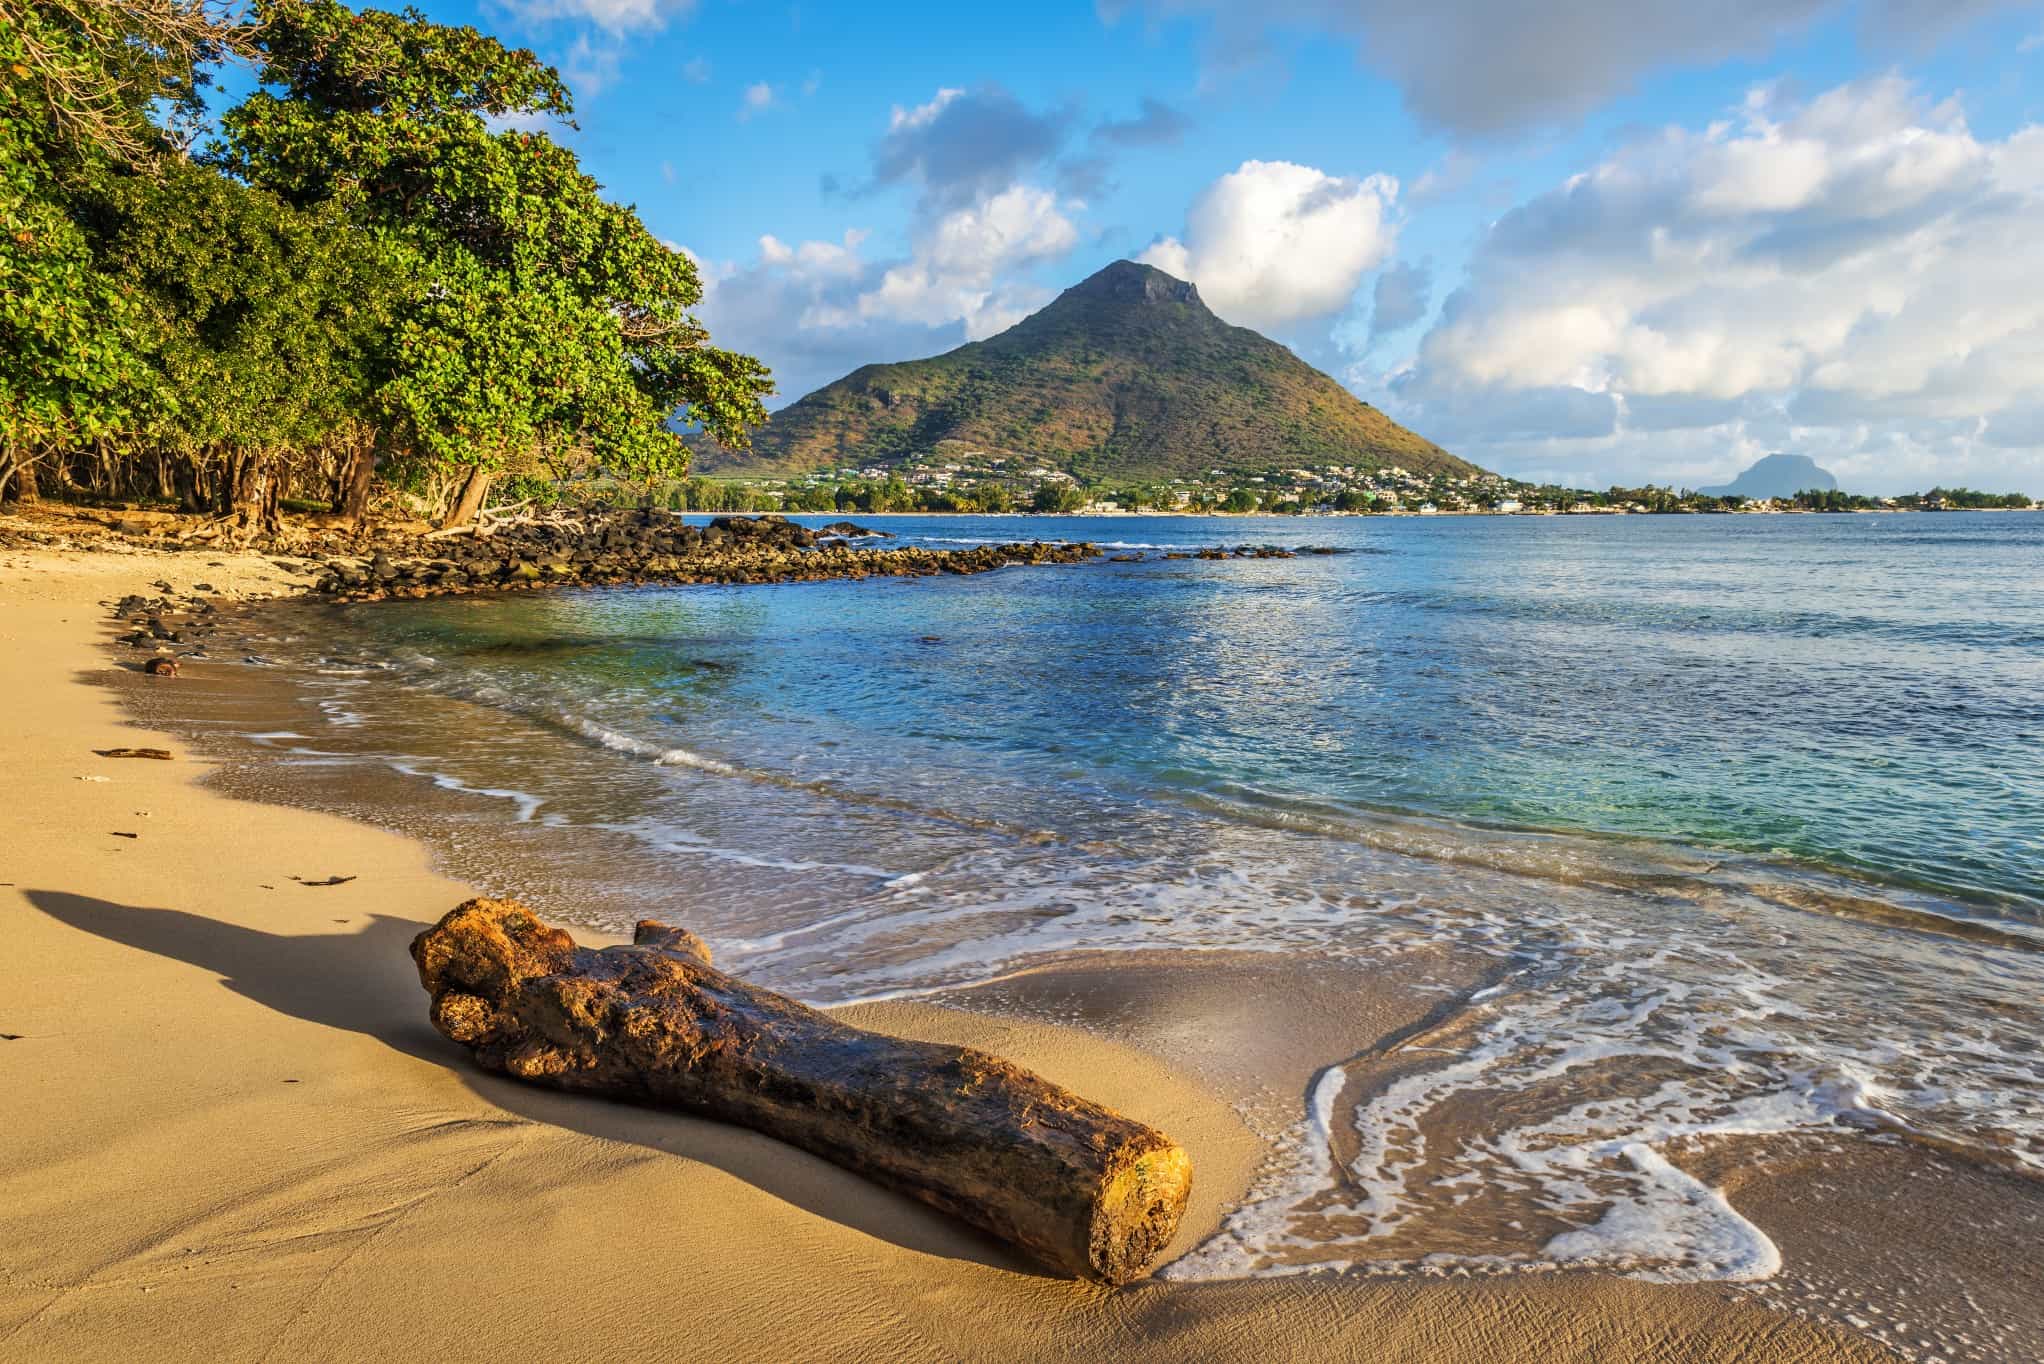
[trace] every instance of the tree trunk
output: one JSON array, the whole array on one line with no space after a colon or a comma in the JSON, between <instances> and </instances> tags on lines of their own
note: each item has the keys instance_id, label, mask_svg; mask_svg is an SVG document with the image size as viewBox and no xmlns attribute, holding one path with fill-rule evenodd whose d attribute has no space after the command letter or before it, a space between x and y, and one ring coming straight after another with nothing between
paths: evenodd
<instances>
[{"instance_id":1,"label":"tree trunk","mask_svg":"<svg viewBox=\"0 0 2044 1364\"><path fill-rule=\"evenodd\" d=\"M235 463L230 484L227 489L231 512L240 531L275 533L281 526L281 489L272 460L261 450L242 455Z\"/></svg>"},{"instance_id":2,"label":"tree trunk","mask_svg":"<svg viewBox=\"0 0 2044 1364\"><path fill-rule=\"evenodd\" d=\"M201 486L201 480L197 456L188 453L177 456L171 467L172 484L181 510L194 513L204 511L207 506L207 500Z\"/></svg>"},{"instance_id":3,"label":"tree trunk","mask_svg":"<svg viewBox=\"0 0 2044 1364\"><path fill-rule=\"evenodd\" d=\"M39 502L39 490L34 456L29 456L12 471L12 498L21 504L32 505Z\"/></svg>"},{"instance_id":4,"label":"tree trunk","mask_svg":"<svg viewBox=\"0 0 2044 1364\"><path fill-rule=\"evenodd\" d=\"M376 458L373 444L365 440L356 446L344 475L335 510L351 529L358 529L366 516L374 483Z\"/></svg>"},{"instance_id":5,"label":"tree trunk","mask_svg":"<svg viewBox=\"0 0 2044 1364\"><path fill-rule=\"evenodd\" d=\"M236 501L236 492L241 484L246 457L229 451L221 456L222 476L216 486L209 490L211 509L216 516L226 517L232 514Z\"/></svg>"},{"instance_id":6,"label":"tree trunk","mask_svg":"<svg viewBox=\"0 0 2044 1364\"><path fill-rule=\"evenodd\" d=\"M479 465L471 468L454 505L440 524L441 530L469 525L473 521L482 508L491 477L490 472Z\"/></svg>"},{"instance_id":7,"label":"tree trunk","mask_svg":"<svg viewBox=\"0 0 2044 1364\"><path fill-rule=\"evenodd\" d=\"M411 944L437 1029L469 1048L483 1067L556 1088L666 1105L753 1127L960 1217L1067 1273L1123 1283L1141 1275L1174 1233L1191 1187L1191 1161L1171 1139L984 1052L870 1033L713 969L700 938L650 921L639 925L633 946L585 949L514 901L477 899L456 908Z\"/></svg>"}]
</instances>

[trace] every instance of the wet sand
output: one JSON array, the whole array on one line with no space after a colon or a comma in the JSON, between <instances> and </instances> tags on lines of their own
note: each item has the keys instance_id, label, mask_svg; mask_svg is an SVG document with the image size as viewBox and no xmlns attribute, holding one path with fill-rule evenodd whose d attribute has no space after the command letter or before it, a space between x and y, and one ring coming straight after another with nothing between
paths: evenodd
<instances>
[{"instance_id":1,"label":"wet sand","mask_svg":"<svg viewBox=\"0 0 2044 1364\"><path fill-rule=\"evenodd\" d=\"M281 575L260 559L20 552L0 556L0 741L9 791L1 818L0 1084L10 1099L0 1170L0 1359L506 1358L1013 1358L1503 1360L1851 1360L1893 1357L1860 1331L1721 1285L1659 1286L1585 1273L1503 1277L1290 1278L1192 1284L1150 1281L1117 1292L1048 1277L967 1228L776 1142L717 1124L533 1090L479 1072L431 1030L405 947L412 935L467 894L416 842L326 814L233 800L201 783L212 764L175 737L135 729L120 708L102 603L162 578L239 593L273 590ZM989 1048L1172 1133L1193 1153L1199 1190L1174 1254L1192 1246L1243 1196L1314 1068L1421 1022L1430 1001L1385 982L1236 959L1168 960L1079 958L934 1002L864 1005L846 1012L862 1025ZM1867 1231L1914 1168L1873 1173L1853 1198L1817 1197L1809 1179L1786 1175L1741 1206L1798 1257L1798 1218L1829 1244L1826 1217ZM176 749L172 763L95 758L92 749L144 743Z\"/></svg>"}]
</instances>

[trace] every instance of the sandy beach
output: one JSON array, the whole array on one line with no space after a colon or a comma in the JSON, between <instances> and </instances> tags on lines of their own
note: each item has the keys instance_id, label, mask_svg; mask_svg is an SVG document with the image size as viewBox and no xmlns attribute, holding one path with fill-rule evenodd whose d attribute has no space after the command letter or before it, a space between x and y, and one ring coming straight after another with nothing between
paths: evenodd
<instances>
[{"instance_id":1,"label":"sandy beach","mask_svg":"<svg viewBox=\"0 0 2044 1364\"><path fill-rule=\"evenodd\" d=\"M1 820L0 1082L10 1099L0 1152L0 1358L10 1359L883 1359L1860 1360L1894 1356L1857 1332L1722 1285L1656 1285L1584 1273L1480 1279L1300 1277L1107 1289L1050 1278L963 1226L770 1139L688 1118L545 1093L484 1074L430 1028L406 943L468 893L407 839L327 815L231 800L204 785L208 763L173 737L136 729L121 709L104 603L161 581L248 596L288 590L290 577L260 558L41 550L0 553L0 748L8 789ZM860 1025L987 1048L1171 1133L1193 1153L1196 1197L1172 1254L1190 1250L1248 1188L1266 1152L1242 1114L1208 1081L1229 1066L1260 1070L1279 1098L1302 1077L1231 1043L1223 990L1161 988L1172 967L1130 960L1010 979L984 993L1001 1014L902 1002L847 1010ZM1350 1027L1402 1027L1411 1011L1388 982L1382 1000L1349 998ZM97 758L92 750L141 743L173 748L172 762ZM1085 1026L1057 1027L1016 1017L1048 1001ZM1208 1065L1159 1054L1170 1037L1197 1038ZM1802 1186L1777 1180L1772 1206L1793 1205ZM1995 1204L1993 1183L1952 1195Z\"/></svg>"}]
</instances>

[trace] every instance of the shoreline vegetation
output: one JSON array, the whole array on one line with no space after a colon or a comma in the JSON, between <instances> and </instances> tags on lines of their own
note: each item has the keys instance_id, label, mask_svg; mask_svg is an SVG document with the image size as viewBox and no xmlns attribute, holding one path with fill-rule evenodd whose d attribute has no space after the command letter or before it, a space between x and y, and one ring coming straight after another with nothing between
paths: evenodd
<instances>
[{"instance_id":1,"label":"shoreline vegetation","mask_svg":"<svg viewBox=\"0 0 2044 1364\"><path fill-rule=\"evenodd\" d=\"M1594 490L1528 482L1486 472L1417 472L1395 465L1314 464L1294 467L1216 468L1198 476L1082 480L1029 456L998 456L942 441L931 451L907 457L900 465L849 467L798 477L756 477L739 472L692 477L648 487L640 496L671 509L704 512L1019 514L1087 515L1140 513L1189 515L1680 514L1822 513L2032 509L2028 495L1941 487L1889 497L1870 497L1817 487L1773 498L1650 485ZM534 489L541 498L567 502L595 495L630 496L598 479Z\"/></svg>"},{"instance_id":2,"label":"shoreline vegetation","mask_svg":"<svg viewBox=\"0 0 2044 1364\"><path fill-rule=\"evenodd\" d=\"M680 476L689 464L678 426L743 450L773 383L758 359L717 348L692 311L703 293L694 261L655 237L631 207L616 204L545 129L572 126L573 98L555 69L474 29L330 0L32 0L0 11L0 280L0 497L33 503L44 491L148 502L217 515L248 534L275 530L289 505L313 503L354 525L378 502L398 501L451 527L471 523L499 478L561 477L590 467L633 480ZM232 67L246 93L223 109L210 100Z\"/></svg>"}]
</instances>

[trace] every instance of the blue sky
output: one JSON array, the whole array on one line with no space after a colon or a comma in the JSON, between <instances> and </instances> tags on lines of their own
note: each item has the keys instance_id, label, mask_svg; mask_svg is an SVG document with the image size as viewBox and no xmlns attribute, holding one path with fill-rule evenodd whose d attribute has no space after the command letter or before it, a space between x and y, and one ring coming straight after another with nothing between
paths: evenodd
<instances>
[{"instance_id":1,"label":"blue sky","mask_svg":"<svg viewBox=\"0 0 2044 1364\"><path fill-rule=\"evenodd\" d=\"M1276 337L1424 433L1495 469L1586 484L1717 481L1769 449L1806 452L1867 492L1958 482L2044 493L2044 245L2044 33L2044 4L1981 0L1576 0L1535 7L1509 0L1125 0L1096 4L860 6L695 0L429 0L431 18L477 24L558 64L577 91L579 130L556 130L608 189L703 264L712 331L774 365L787 400L862 363L925 355L1001 329L1111 259L1133 255L1194 279L1216 312Z\"/></svg>"}]
</instances>

